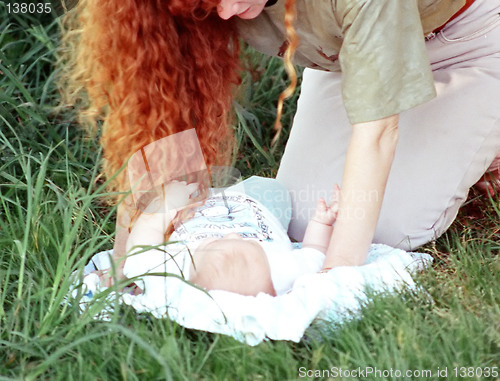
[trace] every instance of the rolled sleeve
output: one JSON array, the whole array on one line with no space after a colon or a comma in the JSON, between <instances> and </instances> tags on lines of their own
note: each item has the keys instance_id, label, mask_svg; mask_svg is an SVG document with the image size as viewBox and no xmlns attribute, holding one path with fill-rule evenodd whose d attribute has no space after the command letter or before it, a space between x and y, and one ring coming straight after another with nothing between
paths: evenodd
<instances>
[{"instance_id":1,"label":"rolled sleeve","mask_svg":"<svg viewBox=\"0 0 500 381\"><path fill-rule=\"evenodd\" d=\"M338 21L342 28L344 39L339 56L342 73L342 89L344 102L351 124L381 119L402 112L432 99L435 95L434 83L425 45L425 41L416 0L337 0L334 4Z\"/></svg>"}]
</instances>

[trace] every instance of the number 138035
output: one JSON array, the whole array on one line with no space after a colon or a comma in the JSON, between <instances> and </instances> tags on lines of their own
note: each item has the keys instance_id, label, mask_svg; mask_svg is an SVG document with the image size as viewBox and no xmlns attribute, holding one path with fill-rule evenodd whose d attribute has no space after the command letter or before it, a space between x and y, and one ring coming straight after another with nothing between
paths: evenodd
<instances>
[{"instance_id":1,"label":"number 138035","mask_svg":"<svg viewBox=\"0 0 500 381\"><path fill-rule=\"evenodd\" d=\"M17 14L36 14L51 13L52 11L51 3L8 3L6 5L8 13Z\"/></svg>"}]
</instances>

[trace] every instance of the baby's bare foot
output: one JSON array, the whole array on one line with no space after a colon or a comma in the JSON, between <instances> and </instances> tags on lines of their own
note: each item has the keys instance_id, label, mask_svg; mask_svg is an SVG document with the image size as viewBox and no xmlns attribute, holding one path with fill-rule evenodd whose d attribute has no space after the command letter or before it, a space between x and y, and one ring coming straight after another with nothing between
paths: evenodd
<instances>
[{"instance_id":1,"label":"baby's bare foot","mask_svg":"<svg viewBox=\"0 0 500 381\"><path fill-rule=\"evenodd\" d=\"M110 269L106 269L104 270L97 270L91 273L98 275L101 287L106 288L107 288L111 287L114 283L114 277L110 274Z\"/></svg>"},{"instance_id":2,"label":"baby's bare foot","mask_svg":"<svg viewBox=\"0 0 500 381\"><path fill-rule=\"evenodd\" d=\"M98 270L91 272L99 277L100 287L104 288L108 288L115 284L115 278L112 274L110 269L105 269L103 270ZM140 287L138 287L136 283L130 282L124 287L123 287L122 291L135 295L140 295L143 291Z\"/></svg>"},{"instance_id":3,"label":"baby's bare foot","mask_svg":"<svg viewBox=\"0 0 500 381\"><path fill-rule=\"evenodd\" d=\"M493 161L485 173L476 184L477 187L482 190L487 194L494 196L496 192L500 192L500 151L497 156Z\"/></svg>"}]
</instances>

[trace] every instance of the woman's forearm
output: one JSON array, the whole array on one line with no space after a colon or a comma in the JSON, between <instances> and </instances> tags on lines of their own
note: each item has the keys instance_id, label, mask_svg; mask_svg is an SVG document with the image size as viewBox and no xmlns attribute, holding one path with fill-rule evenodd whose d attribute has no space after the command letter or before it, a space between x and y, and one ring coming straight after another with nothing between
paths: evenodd
<instances>
[{"instance_id":1,"label":"woman's forearm","mask_svg":"<svg viewBox=\"0 0 500 381\"><path fill-rule=\"evenodd\" d=\"M347 153L340 197L339 213L324 263L324 268L328 268L346 265L360 265L365 262L368 250L374 235L383 199L388 176L390 171L398 139L398 115L377 121L353 125L353 132Z\"/></svg>"}]
</instances>

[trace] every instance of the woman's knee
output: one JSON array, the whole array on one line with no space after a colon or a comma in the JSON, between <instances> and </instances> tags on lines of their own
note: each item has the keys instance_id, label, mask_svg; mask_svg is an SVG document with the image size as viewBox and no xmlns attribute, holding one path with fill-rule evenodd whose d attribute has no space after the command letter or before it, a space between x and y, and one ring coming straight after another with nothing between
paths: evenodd
<instances>
[{"instance_id":1,"label":"woman's knee","mask_svg":"<svg viewBox=\"0 0 500 381\"><path fill-rule=\"evenodd\" d=\"M454 196L449 202L446 207L440 210L434 209L433 213L426 213L426 208L421 208L419 213L414 210L400 208L392 213L387 213L380 217L374 239L374 243L382 243L408 251L413 250L421 246L438 238L446 232L456 218L460 208L466 200L467 194L459 196Z\"/></svg>"}]
</instances>

